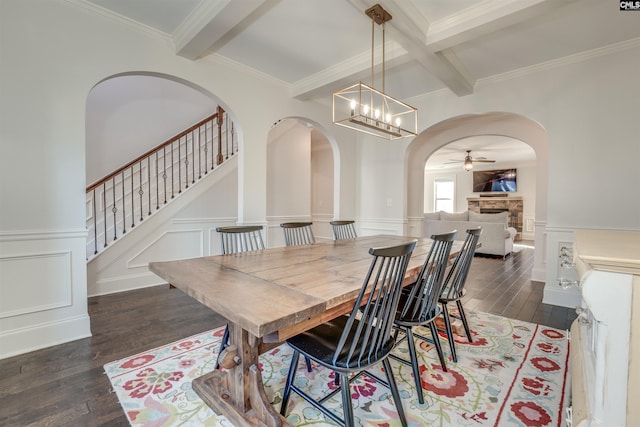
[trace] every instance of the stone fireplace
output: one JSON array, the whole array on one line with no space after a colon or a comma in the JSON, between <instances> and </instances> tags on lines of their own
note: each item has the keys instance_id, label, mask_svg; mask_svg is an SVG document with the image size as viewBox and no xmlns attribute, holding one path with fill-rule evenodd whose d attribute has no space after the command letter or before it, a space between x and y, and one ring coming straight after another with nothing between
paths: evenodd
<instances>
[{"instance_id":1,"label":"stone fireplace","mask_svg":"<svg viewBox=\"0 0 640 427\"><path fill-rule=\"evenodd\" d=\"M494 197L487 197L467 198L469 210L478 213L498 213L506 211L509 212L508 219L508 226L517 229L515 240L521 240L524 220L523 215L523 201L522 197L510 197L506 196Z\"/></svg>"}]
</instances>

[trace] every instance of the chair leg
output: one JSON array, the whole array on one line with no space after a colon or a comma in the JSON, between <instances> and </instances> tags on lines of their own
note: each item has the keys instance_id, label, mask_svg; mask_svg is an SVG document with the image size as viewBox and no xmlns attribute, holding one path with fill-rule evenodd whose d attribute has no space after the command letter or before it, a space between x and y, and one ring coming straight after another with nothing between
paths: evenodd
<instances>
[{"instance_id":1,"label":"chair leg","mask_svg":"<svg viewBox=\"0 0 640 427\"><path fill-rule=\"evenodd\" d=\"M442 302L442 312L445 324L446 332L454 363L457 363L457 356L455 347L455 343L452 329L451 322L447 307L447 303Z\"/></svg>"},{"instance_id":2,"label":"chair leg","mask_svg":"<svg viewBox=\"0 0 640 427\"><path fill-rule=\"evenodd\" d=\"M424 404L424 399L420 376L418 363L413 335L410 327L407 327L406 330L408 348L410 356L410 360L415 382L417 396L420 404Z\"/></svg>"},{"instance_id":3,"label":"chair leg","mask_svg":"<svg viewBox=\"0 0 640 427\"><path fill-rule=\"evenodd\" d=\"M387 379L395 405L397 409L400 420L403 427L407 427L407 422L405 414L400 396L390 364L388 358L383 359L383 365Z\"/></svg>"},{"instance_id":4,"label":"chair leg","mask_svg":"<svg viewBox=\"0 0 640 427\"><path fill-rule=\"evenodd\" d=\"M299 360L300 353L294 350L284 390L282 398L282 404L280 409L280 413L283 417L285 416L292 385L296 373Z\"/></svg>"},{"instance_id":5,"label":"chair leg","mask_svg":"<svg viewBox=\"0 0 640 427\"><path fill-rule=\"evenodd\" d=\"M217 370L219 367L219 356L220 354L228 344L229 336L229 331L228 326L226 326L219 350L218 355L215 366L214 365L214 370Z\"/></svg>"},{"instance_id":6,"label":"chair leg","mask_svg":"<svg viewBox=\"0 0 640 427\"><path fill-rule=\"evenodd\" d=\"M312 368L311 361L308 357L305 357L305 361L307 370L307 372L312 372Z\"/></svg>"},{"instance_id":7,"label":"chair leg","mask_svg":"<svg viewBox=\"0 0 640 427\"><path fill-rule=\"evenodd\" d=\"M446 364L441 344L439 339L439 335L437 331L437 329L434 322L429 322L429 326L433 337L433 341L437 351L441 364L442 368L444 372L447 372Z\"/></svg>"},{"instance_id":8,"label":"chair leg","mask_svg":"<svg viewBox=\"0 0 640 427\"><path fill-rule=\"evenodd\" d=\"M342 402L345 427L355 427L353 410L351 398L350 387L348 379L347 374L340 373L341 382Z\"/></svg>"},{"instance_id":9,"label":"chair leg","mask_svg":"<svg viewBox=\"0 0 640 427\"><path fill-rule=\"evenodd\" d=\"M461 320L462 320L464 328L468 338L469 342L472 342L472 337L470 329L462 303L460 300L456 301Z\"/></svg>"}]
</instances>

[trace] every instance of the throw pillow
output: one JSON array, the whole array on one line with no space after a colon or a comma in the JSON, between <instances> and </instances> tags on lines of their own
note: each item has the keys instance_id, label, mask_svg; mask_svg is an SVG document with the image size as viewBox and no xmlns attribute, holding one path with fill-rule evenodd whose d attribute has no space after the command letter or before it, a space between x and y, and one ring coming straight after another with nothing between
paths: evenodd
<instances>
[{"instance_id":1,"label":"throw pillow","mask_svg":"<svg viewBox=\"0 0 640 427\"><path fill-rule=\"evenodd\" d=\"M469 216L468 215L468 211L463 212L459 213L450 213L442 211L440 213L440 220L445 221L468 221Z\"/></svg>"}]
</instances>

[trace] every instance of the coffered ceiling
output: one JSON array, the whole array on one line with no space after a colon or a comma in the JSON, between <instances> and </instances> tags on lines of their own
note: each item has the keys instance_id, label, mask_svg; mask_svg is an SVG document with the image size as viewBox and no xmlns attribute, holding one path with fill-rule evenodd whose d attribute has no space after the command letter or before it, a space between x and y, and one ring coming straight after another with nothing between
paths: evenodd
<instances>
[{"instance_id":1,"label":"coffered ceiling","mask_svg":"<svg viewBox=\"0 0 640 427\"><path fill-rule=\"evenodd\" d=\"M575 61L640 43L640 12L619 10L619 2L614 0L378 0L393 17L386 25L386 69L385 92L399 99L408 100L414 96L439 90L448 90L461 97L473 93L475 86L484 80L497 79L566 61ZM333 92L360 80L371 85L371 21L364 11L375 4L374 0L68 0L120 21L165 38L174 45L175 54L195 61L211 56L238 64L244 68L287 85L293 97L300 99L328 98ZM427 168L439 167L450 159L463 158L466 150L472 148L474 156L527 161L534 160L533 150L522 142L479 138L455 142L442 149L429 160ZM380 74L380 28L376 25L375 87L381 88Z\"/></svg>"},{"instance_id":2,"label":"coffered ceiling","mask_svg":"<svg viewBox=\"0 0 640 427\"><path fill-rule=\"evenodd\" d=\"M477 81L605 48L614 48L620 44L640 37L640 12L621 12L616 0L378 0L393 17L386 26L386 92L397 98L405 99L420 94L446 88L461 96L472 93ZM108 13L114 17L171 39L177 55L195 60L211 55L218 55L288 84L293 96L300 99L326 96L348 84L360 80L371 84L371 21L363 12L377 1L370 0L73 0ZM376 26L376 44L380 43L380 29ZM379 57L381 48L374 50Z\"/></svg>"}]
</instances>

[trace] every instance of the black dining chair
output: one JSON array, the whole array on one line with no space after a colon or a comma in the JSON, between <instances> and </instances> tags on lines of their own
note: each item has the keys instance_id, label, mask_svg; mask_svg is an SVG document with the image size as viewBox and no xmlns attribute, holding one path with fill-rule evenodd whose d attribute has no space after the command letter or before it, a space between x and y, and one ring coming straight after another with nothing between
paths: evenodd
<instances>
[{"instance_id":1,"label":"black dining chair","mask_svg":"<svg viewBox=\"0 0 640 427\"><path fill-rule=\"evenodd\" d=\"M335 221L331 221L330 223L333 229L334 240L352 239L358 237L355 228L355 221L349 220L337 220Z\"/></svg>"},{"instance_id":2,"label":"black dining chair","mask_svg":"<svg viewBox=\"0 0 640 427\"><path fill-rule=\"evenodd\" d=\"M395 324L396 328L395 333L396 338L400 330L404 331L408 346L410 360L408 361L392 354L392 358L412 367L419 402L424 404L424 399L415 346L414 336L433 343L437 351L442 368L446 371L446 363L434 321L440 312L439 301L452 246L456 235L456 230L452 232L431 236L432 244L429 252L414 284L403 289L396 315ZM431 331L432 339L413 333L413 328L428 325Z\"/></svg>"},{"instance_id":3,"label":"black dining chair","mask_svg":"<svg viewBox=\"0 0 640 427\"><path fill-rule=\"evenodd\" d=\"M442 312L444 319L447 336L450 345L453 361L457 363L457 358L450 316L454 316L462 321L469 342L472 342L472 337L464 309L461 300L466 293L464 287L475 252L482 230L481 226L473 229L468 229L466 237L461 250L456 257L449 270L443 284L443 288L439 300L442 306ZM454 302L457 304L458 315L449 314L447 305Z\"/></svg>"},{"instance_id":4,"label":"black dining chair","mask_svg":"<svg viewBox=\"0 0 640 427\"><path fill-rule=\"evenodd\" d=\"M406 419L401 400L388 358L395 344L395 340L392 333L394 319L408 263L416 243L416 241L400 245L383 248L372 248L368 251L373 257L362 287L350 315L341 316L287 340L287 344L294 350L282 399L281 414L285 416L291 392L295 392L338 424L349 427L354 426L354 420L349 377L353 373L357 373L353 378L364 374L389 387L402 424L406 427ZM294 384L300 353L340 375L340 387L328 395L317 401ZM326 408L323 403L341 390L342 397L343 419ZM387 382L363 370L379 362L383 364Z\"/></svg>"},{"instance_id":5,"label":"black dining chair","mask_svg":"<svg viewBox=\"0 0 640 427\"><path fill-rule=\"evenodd\" d=\"M231 254L250 251L265 249L261 231L264 228L261 226L231 226L227 227L220 227L216 228L216 232L220 233L222 245L222 254Z\"/></svg>"},{"instance_id":6,"label":"black dining chair","mask_svg":"<svg viewBox=\"0 0 640 427\"><path fill-rule=\"evenodd\" d=\"M316 242L312 227L313 222L289 222L280 224L284 233L286 247L287 246L308 245Z\"/></svg>"},{"instance_id":7,"label":"black dining chair","mask_svg":"<svg viewBox=\"0 0 640 427\"><path fill-rule=\"evenodd\" d=\"M215 230L220 233L222 245L222 254L226 255L265 249L265 246L261 235L262 226L230 226L228 227L219 227ZM225 329L218 354L228 345L229 335L228 325ZM218 369L219 365L219 361L217 359L214 369Z\"/></svg>"}]
</instances>

